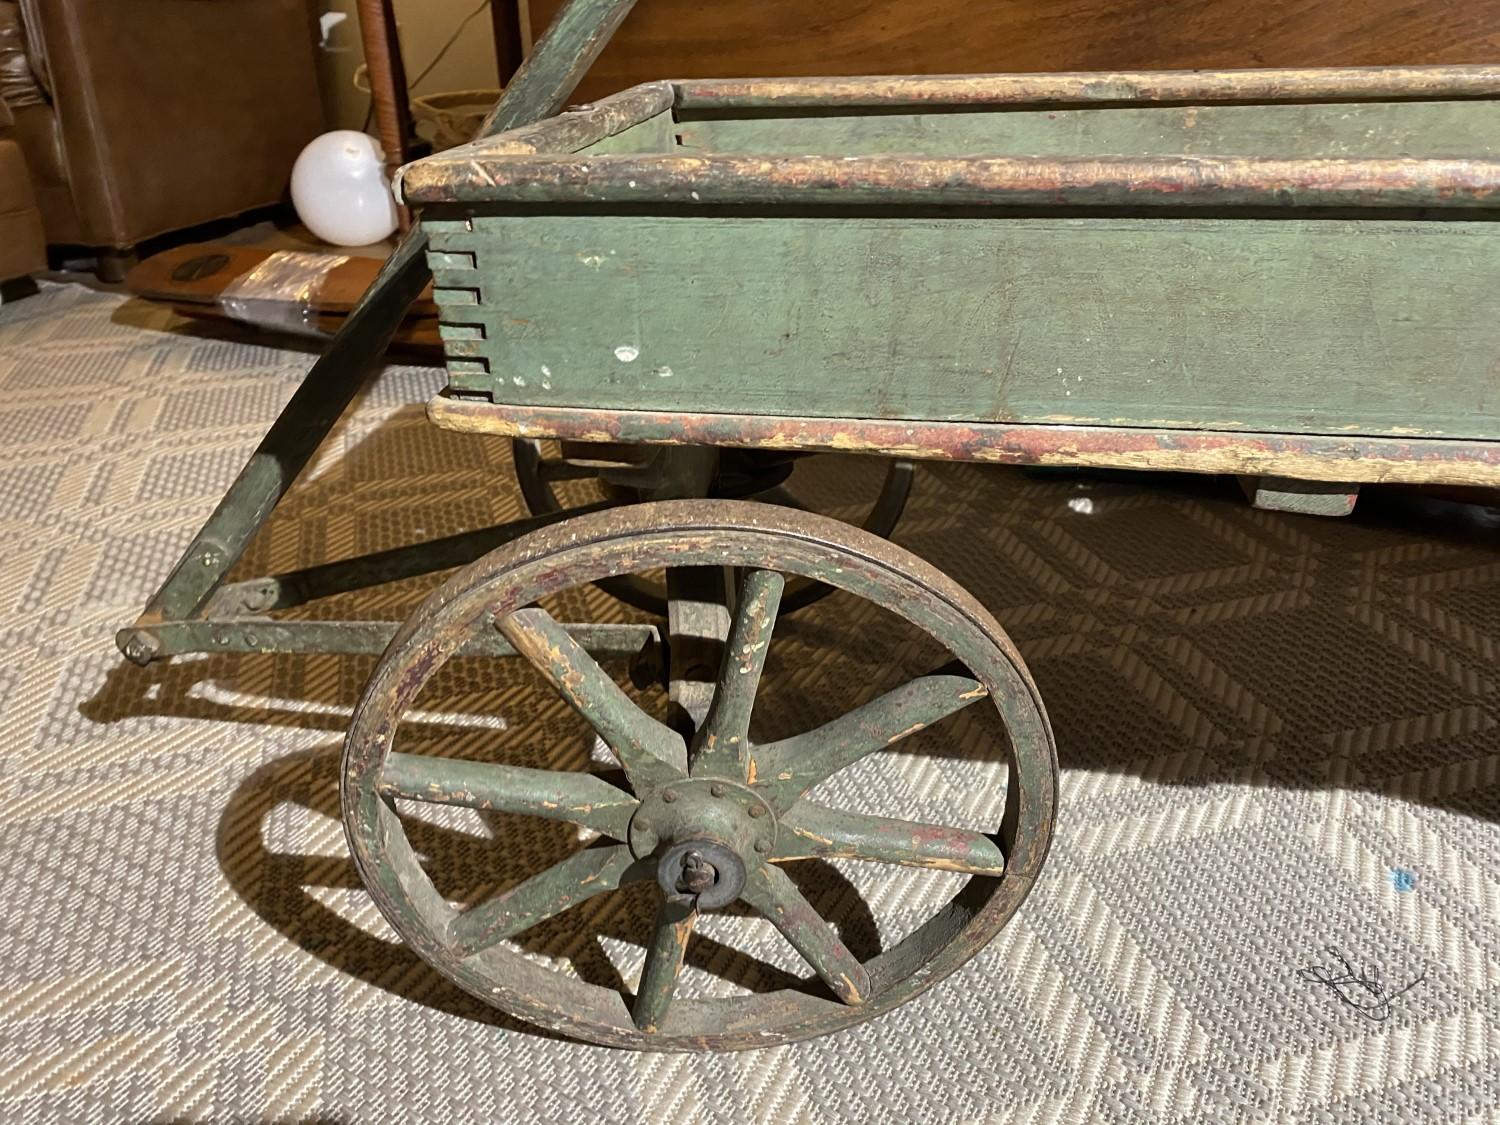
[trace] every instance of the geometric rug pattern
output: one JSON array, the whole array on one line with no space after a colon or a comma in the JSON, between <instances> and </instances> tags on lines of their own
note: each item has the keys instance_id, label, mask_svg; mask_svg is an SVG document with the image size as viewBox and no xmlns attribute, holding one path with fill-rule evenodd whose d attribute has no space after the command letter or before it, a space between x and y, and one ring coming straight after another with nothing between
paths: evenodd
<instances>
[{"instance_id":1,"label":"geometric rug pattern","mask_svg":"<svg viewBox=\"0 0 1500 1125\"><path fill-rule=\"evenodd\" d=\"M1028 660L1055 728L1062 770L1059 818L1047 868L1012 923L960 972L888 1016L813 1042L720 1056L625 1053L548 1037L470 999L406 950L367 899L345 850L336 794L341 732L374 661L326 656L210 656L139 669L120 658L111 636L139 612L312 363L311 352L252 335L210 334L138 303L75 286L50 285L0 311L0 1120L57 1121L1034 1122L1444 1122L1500 1119L1500 523L1487 511L1370 490L1348 520L1255 512L1230 480L1175 476L1093 476L959 465L923 465L897 540L954 577L992 610ZM436 430L421 411L443 373L394 364L365 392L238 570L264 574L518 516L506 443ZM836 597L778 625L769 722L806 727L922 657L897 631ZM422 735L447 751L556 765L589 753L564 707L524 677L480 663L435 685ZM891 754L839 783L902 814L989 827L1004 782L985 782L987 730L981 721ZM940 874L846 865L808 891L853 947L878 948L953 893ZM482 888L562 855L555 825L478 819L423 827L424 855ZM579 975L639 972L641 903L625 902L523 934L522 950ZM316 612L394 619L410 612L430 583L405 583L347 597ZM735 935L707 928L688 956L703 989L725 988ZM826 460L827 507L854 506L880 466ZM593 591L574 595L578 616L627 620L629 611ZM759 931L748 940L776 972L803 968Z\"/></svg>"}]
</instances>

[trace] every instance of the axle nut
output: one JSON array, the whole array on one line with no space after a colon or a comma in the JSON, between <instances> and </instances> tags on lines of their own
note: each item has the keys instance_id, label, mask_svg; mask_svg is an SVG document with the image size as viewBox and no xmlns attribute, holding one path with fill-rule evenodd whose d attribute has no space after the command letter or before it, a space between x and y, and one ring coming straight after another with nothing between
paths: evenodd
<instances>
[{"instance_id":1,"label":"axle nut","mask_svg":"<svg viewBox=\"0 0 1500 1125\"><path fill-rule=\"evenodd\" d=\"M668 896L691 894L696 897L698 908L705 910L716 909L727 905L739 897L746 879L745 864L733 850L721 842L706 838L683 840L668 848L658 859L656 871L659 885Z\"/></svg>"},{"instance_id":2,"label":"axle nut","mask_svg":"<svg viewBox=\"0 0 1500 1125\"><path fill-rule=\"evenodd\" d=\"M678 882L678 888L686 894L701 895L716 884L718 877L718 871L697 852L689 852L683 859L681 873Z\"/></svg>"}]
</instances>

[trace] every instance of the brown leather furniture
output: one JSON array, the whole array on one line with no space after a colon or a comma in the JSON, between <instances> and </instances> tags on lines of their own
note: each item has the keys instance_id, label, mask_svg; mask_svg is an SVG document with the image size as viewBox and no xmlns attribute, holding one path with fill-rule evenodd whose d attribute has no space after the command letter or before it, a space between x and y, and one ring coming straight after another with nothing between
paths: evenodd
<instances>
[{"instance_id":1,"label":"brown leather furniture","mask_svg":"<svg viewBox=\"0 0 1500 1125\"><path fill-rule=\"evenodd\" d=\"M40 212L37 208L24 156L12 133L12 118L4 103L0 100L0 285L46 267L46 251Z\"/></svg>"},{"instance_id":2,"label":"brown leather furniture","mask_svg":"<svg viewBox=\"0 0 1500 1125\"><path fill-rule=\"evenodd\" d=\"M13 71L6 49L6 30L0 15L0 285L21 278L46 266L45 242L41 220L24 155L15 137L13 116L8 106L14 88Z\"/></svg>"},{"instance_id":3,"label":"brown leather furniture","mask_svg":"<svg viewBox=\"0 0 1500 1125\"><path fill-rule=\"evenodd\" d=\"M293 163L302 146L323 129L308 4L297 0L0 0L0 91L9 107L15 137L24 151L49 244L89 247L105 258L127 259L138 242L161 234L273 204L283 199Z\"/></svg>"}]
</instances>

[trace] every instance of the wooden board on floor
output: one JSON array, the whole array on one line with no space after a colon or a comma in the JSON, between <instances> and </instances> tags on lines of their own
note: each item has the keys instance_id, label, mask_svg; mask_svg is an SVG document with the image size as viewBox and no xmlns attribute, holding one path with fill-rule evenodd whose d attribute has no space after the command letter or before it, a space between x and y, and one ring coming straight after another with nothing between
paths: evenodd
<instances>
[{"instance_id":1,"label":"wooden board on floor","mask_svg":"<svg viewBox=\"0 0 1500 1125\"><path fill-rule=\"evenodd\" d=\"M392 339L392 348L417 355L425 361L440 363L443 357L437 319L432 317L408 317L400 326ZM229 316L217 306L190 302L158 302L165 304L179 315L189 319L219 323L235 323L282 332L286 331L283 326L276 324L258 324L254 321ZM344 314L330 313L317 315L307 322L305 329L292 334L305 337L331 339L344 322Z\"/></svg>"},{"instance_id":2,"label":"wooden board on floor","mask_svg":"<svg viewBox=\"0 0 1500 1125\"><path fill-rule=\"evenodd\" d=\"M376 275L382 263L376 258L309 251L284 251L220 244L190 244L158 253L132 269L125 281L127 290L140 298L168 305L180 315L198 320L238 322L268 330L303 336L332 337ZM411 309L393 340L393 346L441 356L441 345L430 284Z\"/></svg>"},{"instance_id":3,"label":"wooden board on floor","mask_svg":"<svg viewBox=\"0 0 1500 1125\"><path fill-rule=\"evenodd\" d=\"M349 313L374 278L383 262L376 258L327 252L278 250L213 243L178 246L155 255L132 268L125 281L128 292L141 297L178 304L221 304L227 292L239 291L246 298L274 300L278 291L305 293L309 307L319 313ZM412 307L412 315L436 316L430 284ZM302 267L302 279L294 278L289 271L274 272L279 262Z\"/></svg>"}]
</instances>

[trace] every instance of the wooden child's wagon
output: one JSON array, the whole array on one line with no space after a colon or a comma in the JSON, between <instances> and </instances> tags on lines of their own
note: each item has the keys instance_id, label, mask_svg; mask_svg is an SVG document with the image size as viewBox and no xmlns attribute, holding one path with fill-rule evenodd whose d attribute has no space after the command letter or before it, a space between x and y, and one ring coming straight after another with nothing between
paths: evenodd
<instances>
[{"instance_id":1,"label":"wooden child's wagon","mask_svg":"<svg viewBox=\"0 0 1500 1125\"><path fill-rule=\"evenodd\" d=\"M119 641L138 663L196 651L384 652L355 712L343 763L343 809L352 854L384 915L422 956L468 991L544 1027L619 1046L686 1049L760 1046L844 1028L906 1001L974 955L1021 904L1044 863L1056 802L1056 758L1044 708L1017 652L988 612L954 581L888 540L916 461L934 459L1239 474L1262 506L1338 514L1365 482L1500 484L1500 321L1490 308L1500 282L1500 67L661 82L551 117L629 3L574 0L501 103L481 140L403 168L397 188L421 218L149 608ZM438 426L512 437L532 520L284 575L225 584L224 576L378 359L401 311L426 281L435 278L450 385L428 408ZM951 661L814 730L763 745L750 740L750 718L777 618L835 588L876 604L942 643ZM619 777L440 758L392 749L403 715L440 666L456 656L523 657L590 723L624 770ZM994 708L1004 727L1008 777L1002 821L987 833L826 807L806 794L836 772L966 707ZM460 911L437 892L406 835L397 800L460 805L572 822L598 835L593 845L485 903ZM892 948L861 962L780 867L815 857L859 859L969 875L954 898ZM506 940L580 902L640 879L660 884L660 907L640 981L629 994L563 975L521 955ZM813 985L718 999L673 998L685 947L699 914L738 903L769 918L817 975ZM893 467L863 529L771 502L795 458L822 450L887 455ZM460 566L406 623L299 621L271 615L327 593ZM658 624L559 623L537 602L591 581L661 618ZM648 714L597 661L619 655L668 689L669 715ZM598 475L609 498L583 511L563 508L553 484ZM540 441L561 441L562 459L542 458Z\"/></svg>"}]
</instances>

